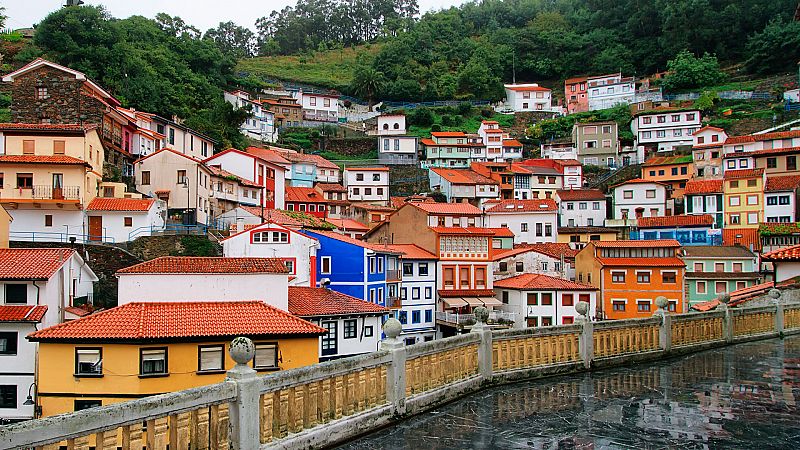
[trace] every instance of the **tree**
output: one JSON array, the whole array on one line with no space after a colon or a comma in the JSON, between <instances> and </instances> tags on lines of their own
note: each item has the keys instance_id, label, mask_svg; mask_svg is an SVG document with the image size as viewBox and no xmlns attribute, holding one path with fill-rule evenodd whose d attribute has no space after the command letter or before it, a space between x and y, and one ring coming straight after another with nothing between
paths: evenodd
<instances>
[{"instance_id":1,"label":"tree","mask_svg":"<svg viewBox=\"0 0 800 450\"><path fill-rule=\"evenodd\" d=\"M762 31L749 37L746 45L748 57L745 63L746 67L752 72L760 74L767 74L794 71L796 62L800 59L800 22L796 21L786 22L779 18L768 23Z\"/></svg>"},{"instance_id":2,"label":"tree","mask_svg":"<svg viewBox=\"0 0 800 450\"><path fill-rule=\"evenodd\" d=\"M716 57L705 53L700 59L688 51L684 50L677 54L675 58L669 61L667 65L668 73L664 81L664 87L670 89L705 87L713 86L720 83L726 79L726 74L720 70L719 64Z\"/></svg>"},{"instance_id":3,"label":"tree","mask_svg":"<svg viewBox=\"0 0 800 450\"><path fill-rule=\"evenodd\" d=\"M386 84L386 79L383 73L370 66L357 66L353 73L353 77L350 88L355 94L367 99L370 108L371 108L378 94L382 92Z\"/></svg>"},{"instance_id":4,"label":"tree","mask_svg":"<svg viewBox=\"0 0 800 450\"><path fill-rule=\"evenodd\" d=\"M712 111L719 100L718 94L714 91L704 91L696 101L694 102L693 107L700 110L704 113L708 113Z\"/></svg>"},{"instance_id":5,"label":"tree","mask_svg":"<svg viewBox=\"0 0 800 450\"><path fill-rule=\"evenodd\" d=\"M205 34L204 38L213 40L221 52L225 55L235 59L239 59L249 57L255 55L256 45L255 35L251 30L237 25L231 21L220 23L217 28L209 29Z\"/></svg>"},{"instance_id":6,"label":"tree","mask_svg":"<svg viewBox=\"0 0 800 450\"><path fill-rule=\"evenodd\" d=\"M5 28L5 24L8 17L5 13L6 8L1 6L0 7L0 29L1 29Z\"/></svg>"}]
</instances>

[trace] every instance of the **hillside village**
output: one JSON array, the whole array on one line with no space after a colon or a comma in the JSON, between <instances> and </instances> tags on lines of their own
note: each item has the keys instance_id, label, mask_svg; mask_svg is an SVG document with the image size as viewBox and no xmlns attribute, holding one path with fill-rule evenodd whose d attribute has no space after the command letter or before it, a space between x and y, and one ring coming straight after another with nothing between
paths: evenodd
<instances>
[{"instance_id":1,"label":"hillside village","mask_svg":"<svg viewBox=\"0 0 800 450\"><path fill-rule=\"evenodd\" d=\"M441 126L442 111L422 132L416 117L425 105L357 105L337 91L284 84L226 89L220 98L247 117L238 126L244 145L231 146L189 126L182 118L134 108L80 70L40 56L2 73L2 90L10 97L9 120L0 124L0 354L0 419L16 423L224 381L235 362L227 352L230 339L243 335L254 341L252 368L264 375L379 351L386 321L399 322L399 342L408 347L483 330L518 330L648 318L658 312L677 315L761 305L774 288L793 300L800 275L800 92L794 84L773 98L760 91L719 91L717 100L768 101L773 121L743 134L713 123L721 117L733 117L735 106L723 113L698 103L703 92L670 92L656 82L664 73L640 78L622 72L570 77L554 90L535 82L505 83L503 100L477 105L445 104L452 110L462 108L478 127ZM325 152L326 129L330 147L341 135L367 142L373 157L325 158L346 153ZM316 135L311 146L285 145L285 136L303 128ZM137 262L118 267L94 251L102 247ZM113 278L115 291L99 300L98 282ZM786 61L786 71L800 83L797 61ZM185 237L202 243L202 252L186 248ZM550 125L567 131L558 136L545 132ZM627 114L624 124L612 117L612 111Z\"/></svg>"}]
</instances>

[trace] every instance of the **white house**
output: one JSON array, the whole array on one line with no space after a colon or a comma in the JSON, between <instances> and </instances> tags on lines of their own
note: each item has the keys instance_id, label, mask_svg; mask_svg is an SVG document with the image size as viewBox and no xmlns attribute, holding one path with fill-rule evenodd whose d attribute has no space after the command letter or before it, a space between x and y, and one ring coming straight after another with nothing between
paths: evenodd
<instances>
[{"instance_id":1,"label":"white house","mask_svg":"<svg viewBox=\"0 0 800 450\"><path fill-rule=\"evenodd\" d=\"M401 336L408 345L433 340L435 336L436 285L437 257L431 253L414 244L392 244L387 247L400 254L400 261L402 273L402 281L399 294L401 308L396 312L396 317L402 325L403 332Z\"/></svg>"},{"instance_id":2,"label":"white house","mask_svg":"<svg viewBox=\"0 0 800 450\"><path fill-rule=\"evenodd\" d=\"M389 169L386 167L359 167L355 168L345 168L344 173L344 185L347 189L347 196L349 201L354 202L362 202L378 204L385 206L389 205Z\"/></svg>"},{"instance_id":3,"label":"white house","mask_svg":"<svg viewBox=\"0 0 800 450\"><path fill-rule=\"evenodd\" d=\"M729 155L735 153L743 153L758 151L774 150L788 148L800 147L800 129L792 129L788 131L780 131L764 133L755 133L750 135L736 136L731 136L726 139L723 145L723 155Z\"/></svg>"},{"instance_id":4,"label":"white house","mask_svg":"<svg viewBox=\"0 0 800 450\"><path fill-rule=\"evenodd\" d=\"M134 302L195 301L260 300L287 312L288 270L282 259L274 258L241 257L237 258L219 257L160 257L118 271L118 305Z\"/></svg>"},{"instance_id":5,"label":"white house","mask_svg":"<svg viewBox=\"0 0 800 450\"><path fill-rule=\"evenodd\" d=\"M534 273L547 275L558 278L569 279L574 279L574 251L570 250L568 244L529 244L531 245L508 249L498 249L493 252L493 280L497 281L526 273Z\"/></svg>"},{"instance_id":6,"label":"white house","mask_svg":"<svg viewBox=\"0 0 800 450\"><path fill-rule=\"evenodd\" d=\"M554 199L539 199L537 200L505 200L498 202L487 203L485 211L485 218L486 226L492 228L502 227L511 229L515 236L514 243L534 243L557 242L557 215L558 207Z\"/></svg>"},{"instance_id":7,"label":"white house","mask_svg":"<svg viewBox=\"0 0 800 450\"><path fill-rule=\"evenodd\" d=\"M298 91L293 92L293 96L302 107L304 121L321 122L334 122L338 121L339 113L339 108L338 101L339 95L330 93L310 92Z\"/></svg>"},{"instance_id":8,"label":"white house","mask_svg":"<svg viewBox=\"0 0 800 450\"><path fill-rule=\"evenodd\" d=\"M639 179L634 179L613 186L613 219L618 220L629 219L635 219L641 217L657 217L664 216L666 212L666 198L667 194L666 189L667 185L663 183Z\"/></svg>"},{"instance_id":9,"label":"white house","mask_svg":"<svg viewBox=\"0 0 800 450\"><path fill-rule=\"evenodd\" d=\"M692 152L695 169L694 177L701 178L716 178L722 176L722 161L721 157L724 143L728 137L726 132L721 128L709 126L705 126L692 133Z\"/></svg>"},{"instance_id":10,"label":"white house","mask_svg":"<svg viewBox=\"0 0 800 450\"><path fill-rule=\"evenodd\" d=\"M430 168L428 172L430 185L431 189L436 190L444 194L448 202L459 203L465 201L474 205L479 206L489 200L498 199L500 196L500 189L499 182L468 169Z\"/></svg>"},{"instance_id":11,"label":"white house","mask_svg":"<svg viewBox=\"0 0 800 450\"><path fill-rule=\"evenodd\" d=\"M165 229L167 211L165 201L154 199L115 198L95 197L86 208L87 222L87 229L92 228L88 225L93 222L99 222L102 232L103 241L112 240L112 242L127 242L142 236L150 236L155 232L161 231Z\"/></svg>"},{"instance_id":12,"label":"white house","mask_svg":"<svg viewBox=\"0 0 800 450\"><path fill-rule=\"evenodd\" d=\"M262 106L260 102L255 102L250 99L250 94L244 91L239 90L231 92L224 91L224 100L233 105L236 110L248 106L250 107L253 116L248 118L240 125L240 131L247 137L263 142L275 142L277 139L277 128L275 125L275 117L273 112Z\"/></svg>"},{"instance_id":13,"label":"white house","mask_svg":"<svg viewBox=\"0 0 800 450\"><path fill-rule=\"evenodd\" d=\"M572 324L579 317L574 307L580 300L589 303L589 310L586 317L594 317L596 308L597 296L597 288L589 285L540 274L527 273L495 282L494 286L497 298L501 300L503 304L500 308L504 311L517 314L525 320L515 320L514 328L525 328Z\"/></svg>"},{"instance_id":14,"label":"white house","mask_svg":"<svg viewBox=\"0 0 800 450\"><path fill-rule=\"evenodd\" d=\"M288 309L290 313L325 328L329 332L320 337L319 353L320 361L324 361L377 351L380 343L383 317L390 312L387 308L323 287L300 287L294 286L288 288Z\"/></svg>"},{"instance_id":15,"label":"white house","mask_svg":"<svg viewBox=\"0 0 800 450\"><path fill-rule=\"evenodd\" d=\"M259 204L267 208L283 209L285 205L285 167L249 152L243 152L236 149L227 149L208 158L203 161L206 165L214 165L243 179L254 183L258 186L264 187Z\"/></svg>"},{"instance_id":16,"label":"white house","mask_svg":"<svg viewBox=\"0 0 800 450\"><path fill-rule=\"evenodd\" d=\"M621 73L590 77L587 79L588 109L592 111L612 108L620 104L629 104L633 102L636 94L635 81L633 77L623 77Z\"/></svg>"},{"instance_id":17,"label":"white house","mask_svg":"<svg viewBox=\"0 0 800 450\"><path fill-rule=\"evenodd\" d=\"M305 235L295 229L272 222L268 222L240 232L221 240L224 257L251 257L278 258L282 260L288 269L291 286L316 286L316 252L320 245L317 239Z\"/></svg>"},{"instance_id":18,"label":"white house","mask_svg":"<svg viewBox=\"0 0 800 450\"><path fill-rule=\"evenodd\" d=\"M686 110L674 109L665 109L646 111L635 114L631 124L631 129L636 139L637 148L644 149L645 154L654 151L662 152L671 151L678 146L693 146L692 134L701 127L701 112L697 110Z\"/></svg>"},{"instance_id":19,"label":"white house","mask_svg":"<svg viewBox=\"0 0 800 450\"><path fill-rule=\"evenodd\" d=\"M519 142L510 138L509 133L501 129L497 121L487 120L483 120L477 132L486 147L486 160L491 161L508 161L522 158L522 147Z\"/></svg>"},{"instance_id":20,"label":"white house","mask_svg":"<svg viewBox=\"0 0 800 450\"><path fill-rule=\"evenodd\" d=\"M377 117L377 129L375 133L378 139L378 152L380 164L416 164L418 147L419 142L417 137L407 135L406 122L406 118L404 114L385 114Z\"/></svg>"},{"instance_id":21,"label":"white house","mask_svg":"<svg viewBox=\"0 0 800 450\"><path fill-rule=\"evenodd\" d=\"M526 84L508 84L504 85L506 97L505 105L515 112L544 111L548 112L553 111L551 95L551 90L534 83Z\"/></svg>"},{"instance_id":22,"label":"white house","mask_svg":"<svg viewBox=\"0 0 800 450\"><path fill-rule=\"evenodd\" d=\"M764 217L767 222L776 222L793 223L797 221L798 217L797 212L798 206L797 199L800 186L800 176L796 175L789 175L785 176L775 176L767 178L764 193L765 198L764 203Z\"/></svg>"},{"instance_id":23,"label":"white house","mask_svg":"<svg viewBox=\"0 0 800 450\"><path fill-rule=\"evenodd\" d=\"M34 402L38 405L37 392L34 386L38 345L25 339L30 332L64 322L71 306L93 302L93 283L99 280L76 250L64 248L16 248L11 249L0 249L0 403L0 419L12 421L31 419L35 417L34 405L24 405L29 394Z\"/></svg>"},{"instance_id":24,"label":"white house","mask_svg":"<svg viewBox=\"0 0 800 450\"><path fill-rule=\"evenodd\" d=\"M783 97L785 101L795 103L800 103L800 89L791 89L793 90L788 90L784 92Z\"/></svg>"},{"instance_id":25,"label":"white house","mask_svg":"<svg viewBox=\"0 0 800 450\"><path fill-rule=\"evenodd\" d=\"M556 194L556 200L559 206L559 226L566 227L603 226L606 218L606 198L604 193L598 189L573 189L569 190L559 190Z\"/></svg>"}]
</instances>

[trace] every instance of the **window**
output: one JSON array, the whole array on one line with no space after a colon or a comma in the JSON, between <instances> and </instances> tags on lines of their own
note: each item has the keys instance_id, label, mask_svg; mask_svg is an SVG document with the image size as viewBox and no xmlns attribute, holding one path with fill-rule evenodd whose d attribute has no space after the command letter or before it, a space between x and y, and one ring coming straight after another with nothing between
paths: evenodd
<instances>
[{"instance_id":1,"label":"window","mask_svg":"<svg viewBox=\"0 0 800 450\"><path fill-rule=\"evenodd\" d=\"M626 273L624 272L612 272L612 283L624 283L625 281L625 277Z\"/></svg>"},{"instance_id":2,"label":"window","mask_svg":"<svg viewBox=\"0 0 800 450\"><path fill-rule=\"evenodd\" d=\"M418 287L412 287L412 298L413 300L417 300L420 299L420 288Z\"/></svg>"},{"instance_id":3,"label":"window","mask_svg":"<svg viewBox=\"0 0 800 450\"><path fill-rule=\"evenodd\" d=\"M703 272L704 270L704 263L700 262L695 262L694 265L694 271L697 272Z\"/></svg>"},{"instance_id":4,"label":"window","mask_svg":"<svg viewBox=\"0 0 800 450\"><path fill-rule=\"evenodd\" d=\"M27 284L5 284L5 304L27 304Z\"/></svg>"},{"instance_id":5,"label":"window","mask_svg":"<svg viewBox=\"0 0 800 450\"><path fill-rule=\"evenodd\" d=\"M666 284L667 283L672 284L676 283L676 272L662 272L662 282Z\"/></svg>"},{"instance_id":6,"label":"window","mask_svg":"<svg viewBox=\"0 0 800 450\"><path fill-rule=\"evenodd\" d=\"M408 323L407 315L407 311L400 311L398 312L398 316L397 318L400 323L405 325L406 324Z\"/></svg>"},{"instance_id":7,"label":"window","mask_svg":"<svg viewBox=\"0 0 800 450\"><path fill-rule=\"evenodd\" d=\"M370 326L364 326L363 331L363 336L366 337L372 337L373 335L373 326L369 325Z\"/></svg>"},{"instance_id":8,"label":"window","mask_svg":"<svg viewBox=\"0 0 800 450\"><path fill-rule=\"evenodd\" d=\"M759 222L758 213L750 212L752 213L748 213L748 224L758 224Z\"/></svg>"},{"instance_id":9,"label":"window","mask_svg":"<svg viewBox=\"0 0 800 450\"><path fill-rule=\"evenodd\" d=\"M715 263L714 266L715 272L724 272L725 270L725 264L723 263Z\"/></svg>"},{"instance_id":10,"label":"window","mask_svg":"<svg viewBox=\"0 0 800 450\"><path fill-rule=\"evenodd\" d=\"M573 306L574 304L574 295L572 294L562 294L562 306Z\"/></svg>"},{"instance_id":11,"label":"window","mask_svg":"<svg viewBox=\"0 0 800 450\"><path fill-rule=\"evenodd\" d=\"M79 411L83 410L102 406L102 400L74 400L74 411Z\"/></svg>"},{"instance_id":12,"label":"window","mask_svg":"<svg viewBox=\"0 0 800 450\"><path fill-rule=\"evenodd\" d=\"M362 173L357 173L356 176L356 181L364 181L364 174Z\"/></svg>"},{"instance_id":13,"label":"window","mask_svg":"<svg viewBox=\"0 0 800 450\"><path fill-rule=\"evenodd\" d=\"M259 343L255 345L255 355L253 361L253 369L278 369L278 353L277 344L273 343ZM323 354L325 354L325 344L324 340L331 334L331 329L326 325L332 323L333 325L334 349L336 346L335 342L336 336L336 322L324 322L323 328L329 329L329 333L323 337Z\"/></svg>"},{"instance_id":14,"label":"window","mask_svg":"<svg viewBox=\"0 0 800 450\"><path fill-rule=\"evenodd\" d=\"M723 281L717 281L715 284L715 293L718 294L726 293L727 291L727 282Z\"/></svg>"},{"instance_id":15,"label":"window","mask_svg":"<svg viewBox=\"0 0 800 450\"><path fill-rule=\"evenodd\" d=\"M741 262L734 262L733 265L733 272L742 272L743 270L743 263Z\"/></svg>"},{"instance_id":16,"label":"window","mask_svg":"<svg viewBox=\"0 0 800 450\"><path fill-rule=\"evenodd\" d=\"M428 263L419 263L418 268L419 277L420 276L428 276L429 272L428 271Z\"/></svg>"},{"instance_id":17,"label":"window","mask_svg":"<svg viewBox=\"0 0 800 450\"><path fill-rule=\"evenodd\" d=\"M0 332L0 355L17 355L18 340L18 336L16 332Z\"/></svg>"},{"instance_id":18,"label":"window","mask_svg":"<svg viewBox=\"0 0 800 450\"><path fill-rule=\"evenodd\" d=\"M454 274L455 270L454 267L445 267L443 270L443 276L444 286L447 287L453 288L454 284Z\"/></svg>"},{"instance_id":19,"label":"window","mask_svg":"<svg viewBox=\"0 0 800 450\"><path fill-rule=\"evenodd\" d=\"M546 326L552 326L552 317L548 317L545 316L541 317L541 326L545 327Z\"/></svg>"},{"instance_id":20,"label":"window","mask_svg":"<svg viewBox=\"0 0 800 450\"><path fill-rule=\"evenodd\" d=\"M650 273L648 272L637 272L637 283L650 283Z\"/></svg>"},{"instance_id":21,"label":"window","mask_svg":"<svg viewBox=\"0 0 800 450\"><path fill-rule=\"evenodd\" d=\"M519 261L515 263L515 271L518 272L523 272L524 270L524 262L520 261Z\"/></svg>"},{"instance_id":22,"label":"window","mask_svg":"<svg viewBox=\"0 0 800 450\"><path fill-rule=\"evenodd\" d=\"M53 153L56 154L65 154L65 141L61 140L55 140L53 143Z\"/></svg>"},{"instance_id":23,"label":"window","mask_svg":"<svg viewBox=\"0 0 800 450\"><path fill-rule=\"evenodd\" d=\"M150 180L150 171L142 171L141 174L141 184L144 185L150 185L151 181Z\"/></svg>"},{"instance_id":24,"label":"window","mask_svg":"<svg viewBox=\"0 0 800 450\"><path fill-rule=\"evenodd\" d=\"M188 181L186 175L187 174L186 170L177 170L177 183L179 184L183 184L188 183Z\"/></svg>"},{"instance_id":25,"label":"window","mask_svg":"<svg viewBox=\"0 0 800 450\"><path fill-rule=\"evenodd\" d=\"M124 217L124 226L127 227L132 227L133 225L133 221L132 217Z\"/></svg>"},{"instance_id":26,"label":"window","mask_svg":"<svg viewBox=\"0 0 800 450\"><path fill-rule=\"evenodd\" d=\"M562 324L564 325L573 324L574 322L574 317L572 316L563 316L562 319Z\"/></svg>"},{"instance_id":27,"label":"window","mask_svg":"<svg viewBox=\"0 0 800 450\"><path fill-rule=\"evenodd\" d=\"M421 321L421 311L419 310L415 310L413 311L412 312L412 324L419 324Z\"/></svg>"},{"instance_id":28,"label":"window","mask_svg":"<svg viewBox=\"0 0 800 450\"><path fill-rule=\"evenodd\" d=\"M212 346L198 346L198 371L201 372L220 371L224 370L224 346L220 345L216 345Z\"/></svg>"},{"instance_id":29,"label":"window","mask_svg":"<svg viewBox=\"0 0 800 450\"><path fill-rule=\"evenodd\" d=\"M322 274L330 274L331 272L331 257L329 256L322 256L321 259L321 268L320 270Z\"/></svg>"},{"instance_id":30,"label":"window","mask_svg":"<svg viewBox=\"0 0 800 450\"><path fill-rule=\"evenodd\" d=\"M411 263L403 263L403 276L413 276L413 264Z\"/></svg>"},{"instance_id":31,"label":"window","mask_svg":"<svg viewBox=\"0 0 800 450\"><path fill-rule=\"evenodd\" d=\"M732 214L729 216L730 224L739 224L741 223L740 216L739 214Z\"/></svg>"},{"instance_id":32,"label":"window","mask_svg":"<svg viewBox=\"0 0 800 450\"><path fill-rule=\"evenodd\" d=\"M167 348L159 348L155 349L140 349L140 376L155 375L163 375L168 373L167 358Z\"/></svg>"},{"instance_id":33,"label":"window","mask_svg":"<svg viewBox=\"0 0 800 450\"><path fill-rule=\"evenodd\" d=\"M615 311L625 311L626 309L626 305L624 301L612 301L612 310Z\"/></svg>"},{"instance_id":34,"label":"window","mask_svg":"<svg viewBox=\"0 0 800 450\"><path fill-rule=\"evenodd\" d=\"M425 287L425 299L432 299L432 287L428 286L429 287Z\"/></svg>"},{"instance_id":35,"label":"window","mask_svg":"<svg viewBox=\"0 0 800 450\"><path fill-rule=\"evenodd\" d=\"M787 156L786 159L786 170L790 171L797 170L797 160L796 156L792 155L793 156Z\"/></svg>"},{"instance_id":36,"label":"window","mask_svg":"<svg viewBox=\"0 0 800 450\"><path fill-rule=\"evenodd\" d=\"M373 177L373 181L380 181L380 174L373 174L372 179Z\"/></svg>"},{"instance_id":37,"label":"window","mask_svg":"<svg viewBox=\"0 0 800 450\"><path fill-rule=\"evenodd\" d=\"M433 321L433 311L434 310L429 309L425 310L425 322L427 322L429 323Z\"/></svg>"},{"instance_id":38,"label":"window","mask_svg":"<svg viewBox=\"0 0 800 450\"><path fill-rule=\"evenodd\" d=\"M33 189L33 173L17 173L17 188L22 189Z\"/></svg>"},{"instance_id":39,"label":"window","mask_svg":"<svg viewBox=\"0 0 800 450\"><path fill-rule=\"evenodd\" d=\"M740 204L740 197L738 196L733 196L729 197L729 205L732 206L739 206Z\"/></svg>"},{"instance_id":40,"label":"window","mask_svg":"<svg viewBox=\"0 0 800 450\"><path fill-rule=\"evenodd\" d=\"M75 353L75 376L97 376L102 375L102 349L98 348L76 348Z\"/></svg>"},{"instance_id":41,"label":"window","mask_svg":"<svg viewBox=\"0 0 800 450\"><path fill-rule=\"evenodd\" d=\"M588 206L586 202L580 202L579 205L579 210L587 210L587 208Z\"/></svg>"},{"instance_id":42,"label":"window","mask_svg":"<svg viewBox=\"0 0 800 450\"><path fill-rule=\"evenodd\" d=\"M470 267L459 267L459 284L460 288L465 289L469 289L471 280L470 279Z\"/></svg>"},{"instance_id":43,"label":"window","mask_svg":"<svg viewBox=\"0 0 800 450\"><path fill-rule=\"evenodd\" d=\"M747 198L747 204L750 205L758 205L758 196L756 195L748 195Z\"/></svg>"},{"instance_id":44,"label":"window","mask_svg":"<svg viewBox=\"0 0 800 450\"><path fill-rule=\"evenodd\" d=\"M552 293L542 293L541 296L541 305L544 306L551 306L552 304Z\"/></svg>"},{"instance_id":45,"label":"window","mask_svg":"<svg viewBox=\"0 0 800 450\"><path fill-rule=\"evenodd\" d=\"M45 222L45 227L52 227L53 225L53 218L52 214L47 214L44 216Z\"/></svg>"},{"instance_id":46,"label":"window","mask_svg":"<svg viewBox=\"0 0 800 450\"><path fill-rule=\"evenodd\" d=\"M343 335L344 339L352 339L357 337L357 319L349 319L344 321L344 326Z\"/></svg>"},{"instance_id":47,"label":"window","mask_svg":"<svg viewBox=\"0 0 800 450\"><path fill-rule=\"evenodd\" d=\"M781 205L789 205L791 201L791 197L789 196L781 196L778 198L780 206Z\"/></svg>"},{"instance_id":48,"label":"window","mask_svg":"<svg viewBox=\"0 0 800 450\"><path fill-rule=\"evenodd\" d=\"M651 309L651 303L649 300L643 301L639 300L638 302L637 300L637 311L640 312L649 312Z\"/></svg>"},{"instance_id":49,"label":"window","mask_svg":"<svg viewBox=\"0 0 800 450\"><path fill-rule=\"evenodd\" d=\"M527 232L528 230L528 223L521 223L520 231L523 232Z\"/></svg>"},{"instance_id":50,"label":"window","mask_svg":"<svg viewBox=\"0 0 800 450\"><path fill-rule=\"evenodd\" d=\"M698 294L705 294L706 292L706 282L704 281L697 281L696 284L696 290Z\"/></svg>"},{"instance_id":51,"label":"window","mask_svg":"<svg viewBox=\"0 0 800 450\"><path fill-rule=\"evenodd\" d=\"M169 131L169 143L172 145L176 144L175 143L175 132L174 128L170 128Z\"/></svg>"},{"instance_id":52,"label":"window","mask_svg":"<svg viewBox=\"0 0 800 450\"><path fill-rule=\"evenodd\" d=\"M289 243L289 236L287 232L279 231L263 231L261 232L257 232L252 234L252 243Z\"/></svg>"},{"instance_id":53,"label":"window","mask_svg":"<svg viewBox=\"0 0 800 450\"><path fill-rule=\"evenodd\" d=\"M631 190L627 190L623 191L623 198L626 199L632 199L633 197L633 191Z\"/></svg>"},{"instance_id":54,"label":"window","mask_svg":"<svg viewBox=\"0 0 800 450\"><path fill-rule=\"evenodd\" d=\"M770 197L767 197L766 200L766 204L769 206L777 205L778 203L778 197L774 196Z\"/></svg>"},{"instance_id":55,"label":"window","mask_svg":"<svg viewBox=\"0 0 800 450\"><path fill-rule=\"evenodd\" d=\"M499 266L498 268L499 272L507 272L508 270L508 266L507 262L499 262Z\"/></svg>"},{"instance_id":56,"label":"window","mask_svg":"<svg viewBox=\"0 0 800 450\"><path fill-rule=\"evenodd\" d=\"M23 154L29 155L33 155L35 152L35 141L33 140L23 140Z\"/></svg>"},{"instance_id":57,"label":"window","mask_svg":"<svg viewBox=\"0 0 800 450\"><path fill-rule=\"evenodd\" d=\"M17 408L17 385L0 385L0 408L9 409L13 409Z\"/></svg>"},{"instance_id":58,"label":"window","mask_svg":"<svg viewBox=\"0 0 800 450\"><path fill-rule=\"evenodd\" d=\"M656 190L646 190L646 198L656 198Z\"/></svg>"},{"instance_id":59,"label":"window","mask_svg":"<svg viewBox=\"0 0 800 450\"><path fill-rule=\"evenodd\" d=\"M767 168L776 168L777 166L777 158L773 157L769 157L771 158L767 158L766 163Z\"/></svg>"}]
</instances>

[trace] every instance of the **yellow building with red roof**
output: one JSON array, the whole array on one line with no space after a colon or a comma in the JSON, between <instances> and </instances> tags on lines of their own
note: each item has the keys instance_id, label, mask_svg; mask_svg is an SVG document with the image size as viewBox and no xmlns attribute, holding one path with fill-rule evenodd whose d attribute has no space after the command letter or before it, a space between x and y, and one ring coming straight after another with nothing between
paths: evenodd
<instances>
[{"instance_id":1,"label":"yellow building with red roof","mask_svg":"<svg viewBox=\"0 0 800 450\"><path fill-rule=\"evenodd\" d=\"M763 169L742 169L740 170L725 170L723 180L725 226L740 228L758 228L759 224L764 221L764 190L766 182Z\"/></svg>"}]
</instances>

